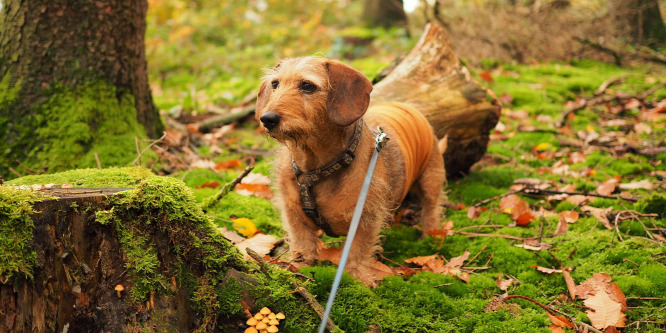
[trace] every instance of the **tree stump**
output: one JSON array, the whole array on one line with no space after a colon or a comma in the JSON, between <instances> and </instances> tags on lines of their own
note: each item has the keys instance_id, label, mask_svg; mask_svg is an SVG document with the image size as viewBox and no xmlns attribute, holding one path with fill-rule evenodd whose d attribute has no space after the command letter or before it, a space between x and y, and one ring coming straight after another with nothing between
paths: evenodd
<instances>
[{"instance_id":1,"label":"tree stump","mask_svg":"<svg viewBox=\"0 0 666 333\"><path fill-rule=\"evenodd\" d=\"M452 49L444 28L437 24L429 23L418 43L404 59L383 79L375 85L371 97L371 104L393 101L398 101L410 104L422 112L432 125L438 138L449 137L444 159L448 178L459 177L467 173L470 167L480 159L486 151L490 132L499 120L501 108L494 94L480 85L470 77L468 70L461 64Z\"/></svg>"}]
</instances>

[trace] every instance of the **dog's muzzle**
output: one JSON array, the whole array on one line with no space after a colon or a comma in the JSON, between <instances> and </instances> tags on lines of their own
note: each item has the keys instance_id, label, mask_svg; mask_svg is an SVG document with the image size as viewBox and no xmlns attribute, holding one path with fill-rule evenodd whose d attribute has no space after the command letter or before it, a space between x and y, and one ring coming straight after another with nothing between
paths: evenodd
<instances>
[{"instance_id":1,"label":"dog's muzzle","mask_svg":"<svg viewBox=\"0 0 666 333\"><path fill-rule=\"evenodd\" d=\"M275 128L279 124L280 120L280 116L274 112L273 111L269 111L265 113L260 117L260 120L265 128L270 131Z\"/></svg>"}]
</instances>

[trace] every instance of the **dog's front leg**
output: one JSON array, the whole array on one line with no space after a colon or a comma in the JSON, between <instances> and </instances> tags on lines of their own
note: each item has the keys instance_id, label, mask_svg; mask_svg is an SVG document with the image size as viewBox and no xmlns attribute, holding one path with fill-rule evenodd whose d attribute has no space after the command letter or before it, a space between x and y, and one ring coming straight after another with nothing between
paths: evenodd
<instances>
[{"instance_id":1,"label":"dog's front leg","mask_svg":"<svg viewBox=\"0 0 666 333\"><path fill-rule=\"evenodd\" d=\"M310 265L317 261L319 257L319 240L316 234L316 230L307 223L306 217L299 206L287 206L282 210L282 214L283 227L287 233L287 238L289 245L291 258L295 261L306 265Z\"/></svg>"},{"instance_id":2,"label":"dog's front leg","mask_svg":"<svg viewBox=\"0 0 666 333\"><path fill-rule=\"evenodd\" d=\"M366 285L372 287L376 286L376 275L373 268L375 260L375 254L382 250L379 241L379 236L382 227L386 222L388 207L371 207L364 211L364 216L361 220L350 250L349 259L346 270L353 276L361 281Z\"/></svg>"}]
</instances>

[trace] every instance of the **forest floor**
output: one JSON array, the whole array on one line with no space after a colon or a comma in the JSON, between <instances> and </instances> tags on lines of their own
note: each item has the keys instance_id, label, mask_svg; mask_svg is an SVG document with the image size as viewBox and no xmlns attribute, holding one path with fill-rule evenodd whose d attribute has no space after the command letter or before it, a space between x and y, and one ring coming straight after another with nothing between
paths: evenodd
<instances>
[{"instance_id":1,"label":"forest floor","mask_svg":"<svg viewBox=\"0 0 666 333\"><path fill-rule=\"evenodd\" d=\"M589 60L520 64L487 60L469 70L475 78L498 96L504 107L484 158L464 177L448 182L440 233L422 238L418 223L420 207L416 198L408 197L396 216L395 223L383 231L382 251L378 256L385 276L373 290L345 274L330 317L345 332L542 332L581 331L664 332L666 326L666 67L641 63L621 67ZM271 202L273 194L271 171L277 142L258 133L252 116L208 124L211 117L224 117L251 109L263 68L271 67L279 57L311 54L326 51L326 56L342 58L371 78L398 55L409 50L416 40L400 30L328 28L327 19L345 26L345 13L336 13L335 19L320 15L331 2L321 2L299 9L298 18L273 16L251 36L242 35L249 13L235 1L218 10L233 16L226 30L214 28L215 13L204 10L183 10L177 1L153 1L149 12L147 46L154 99L169 125L165 137L151 144L153 152L139 157L136 162L158 173L179 179L192 189L198 203L207 205L223 186L235 180L249 164L255 166L242 183L206 211L229 239L238 243L257 240L272 260L289 269L280 218ZM337 266L325 260L315 266L300 269L305 286L323 305L326 301ZM281 332L313 332L319 323L287 321ZM328 247L341 247L341 239L323 237ZM266 40L282 45L279 53L264 44Z\"/></svg>"},{"instance_id":2,"label":"forest floor","mask_svg":"<svg viewBox=\"0 0 666 333\"><path fill-rule=\"evenodd\" d=\"M372 290L349 277L344 278L331 317L346 332L546 332L574 326L583 331L618 326L622 331L653 332L666 330L666 181L666 108L665 67L648 64L634 64L622 67L586 60L547 63L515 64L487 60L470 70L474 77L496 93L503 105L502 116L492 136L486 156L474 166L468 176L449 182L441 233L420 239L418 202L409 196L391 227L384 229L380 260L393 271ZM159 65L171 59L169 50L179 48L179 37L193 33L175 25L168 28L157 25L158 17L148 22L155 46L162 40L177 41L152 50L154 84L153 89L160 109L187 126L172 129L156 151L162 160L155 168L179 178L192 188L198 201L204 202L237 177L250 162L255 166L242 185L208 211L220 227L251 237L257 230L280 239L284 236L279 217L271 203L270 174L277 142L259 134L252 118L209 130L202 114L234 112L249 106L263 69L276 62L274 50L253 46L251 39L234 51L230 36L224 46L183 47L194 55L180 68ZM307 55L326 49L326 56L352 58L347 61L371 78L396 55L409 50L415 40L399 30L325 29L315 7L309 21L291 22L282 27L280 56ZM299 272L313 279L304 283L321 303L325 303L336 267L327 261ZM285 332L310 332L314 329L305 324L286 327ZM313 35L297 31L296 25L317 30L317 41L307 42ZM284 244L273 250L268 255L285 261ZM329 247L341 246L340 239L323 237ZM175 21L205 20L205 12ZM207 61L226 51L220 63ZM256 57L256 62L238 61L245 57ZM240 79L254 73L253 79ZM360 38L367 42L353 45Z\"/></svg>"}]
</instances>

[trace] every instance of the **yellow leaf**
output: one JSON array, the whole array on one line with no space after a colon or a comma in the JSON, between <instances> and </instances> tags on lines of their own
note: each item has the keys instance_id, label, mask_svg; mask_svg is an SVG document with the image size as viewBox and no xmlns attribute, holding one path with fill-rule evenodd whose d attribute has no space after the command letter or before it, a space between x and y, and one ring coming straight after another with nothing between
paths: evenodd
<instances>
[{"instance_id":1,"label":"yellow leaf","mask_svg":"<svg viewBox=\"0 0 666 333\"><path fill-rule=\"evenodd\" d=\"M233 221L233 225L234 229L244 236L248 238L249 238L255 235L258 230L257 229L255 225L250 219L246 218L239 218L234 220Z\"/></svg>"},{"instance_id":2,"label":"yellow leaf","mask_svg":"<svg viewBox=\"0 0 666 333\"><path fill-rule=\"evenodd\" d=\"M591 125L587 125L585 129L586 129L587 132L595 132L594 126L593 128Z\"/></svg>"},{"instance_id":3,"label":"yellow leaf","mask_svg":"<svg viewBox=\"0 0 666 333\"><path fill-rule=\"evenodd\" d=\"M532 148L534 149L532 150L537 151L545 151L551 149L552 145L550 143L546 142L542 143L540 143Z\"/></svg>"}]
</instances>

